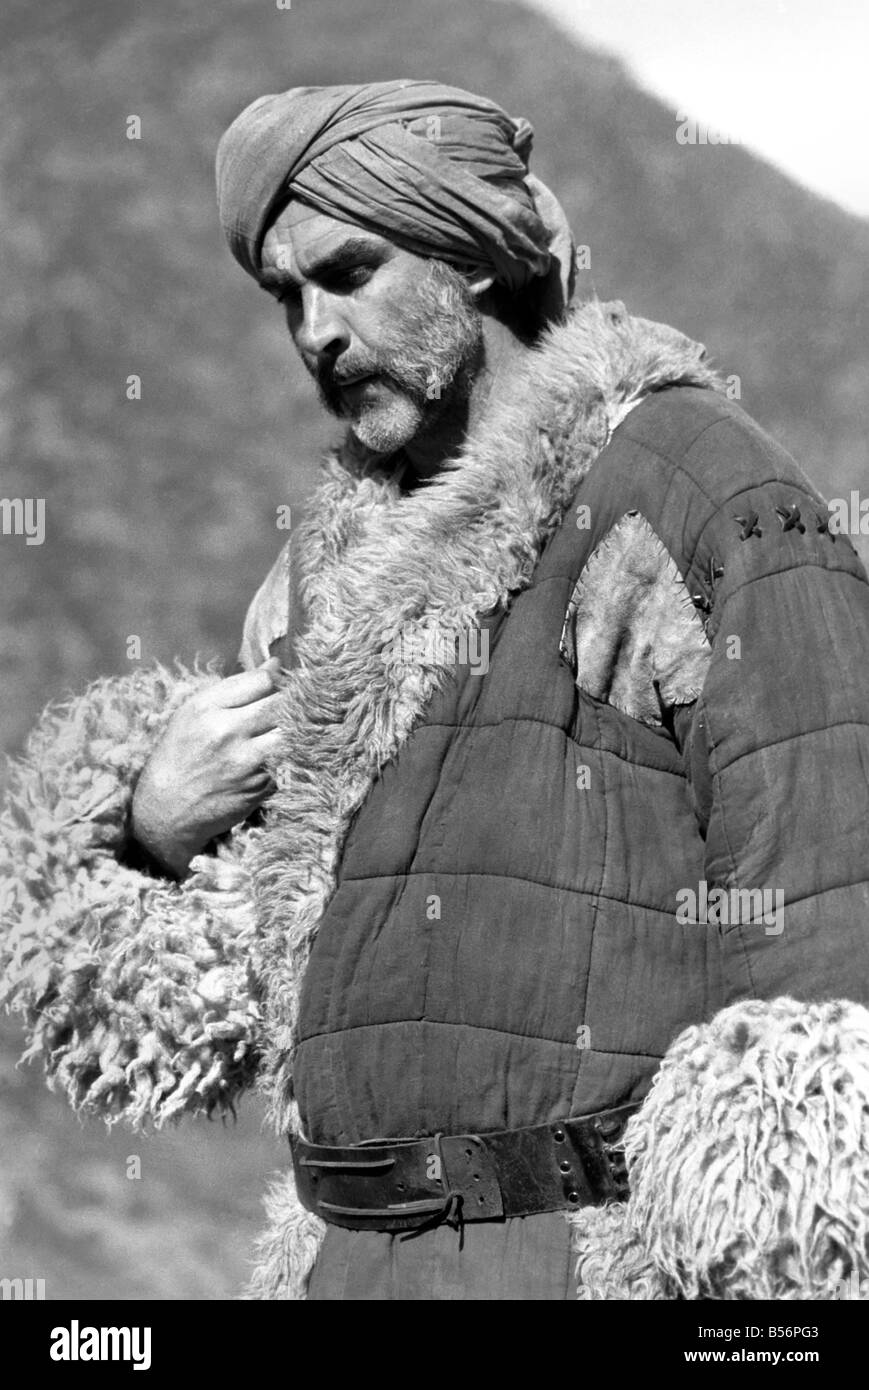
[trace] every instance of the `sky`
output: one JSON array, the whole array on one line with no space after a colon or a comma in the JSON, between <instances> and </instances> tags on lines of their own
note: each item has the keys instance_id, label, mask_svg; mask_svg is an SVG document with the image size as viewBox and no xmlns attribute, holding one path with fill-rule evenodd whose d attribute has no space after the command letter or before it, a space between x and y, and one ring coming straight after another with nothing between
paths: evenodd
<instances>
[{"instance_id":1,"label":"sky","mask_svg":"<svg viewBox=\"0 0 869 1390\"><path fill-rule=\"evenodd\" d=\"M585 42L607 49L623 59L643 86L677 108L741 142L813 190L831 198L850 211L869 216L869 0L523 0L527 5L539 8Z\"/></svg>"}]
</instances>

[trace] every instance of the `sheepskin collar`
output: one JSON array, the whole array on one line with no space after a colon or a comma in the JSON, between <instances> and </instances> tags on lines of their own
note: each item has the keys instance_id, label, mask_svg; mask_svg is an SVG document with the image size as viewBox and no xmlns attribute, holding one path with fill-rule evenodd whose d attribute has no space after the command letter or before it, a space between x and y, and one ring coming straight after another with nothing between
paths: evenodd
<instances>
[{"instance_id":1,"label":"sheepskin collar","mask_svg":"<svg viewBox=\"0 0 869 1390\"><path fill-rule=\"evenodd\" d=\"M294 543L299 549L299 596L305 619L283 695L281 722L286 741L254 869L262 952L261 967L269 1049L265 1067L273 1117L281 1130L293 1121L291 1071L299 988L308 953L335 882L346 831L379 769L396 754L453 668L448 657L462 634L529 584L544 544L559 524L578 486L628 406L651 391L673 384L717 385L702 347L671 328L628 316L622 304L592 301L575 309L527 352L451 463L425 486L403 495L396 480L347 444L333 455ZM396 641L423 638L434 629L439 640L416 643L420 659L402 666L383 658Z\"/></svg>"}]
</instances>

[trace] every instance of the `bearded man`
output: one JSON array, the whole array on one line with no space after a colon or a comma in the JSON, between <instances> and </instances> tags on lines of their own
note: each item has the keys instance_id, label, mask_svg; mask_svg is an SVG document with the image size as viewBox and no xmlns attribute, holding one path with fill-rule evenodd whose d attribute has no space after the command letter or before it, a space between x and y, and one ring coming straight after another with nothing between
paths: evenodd
<instances>
[{"instance_id":1,"label":"bearded man","mask_svg":"<svg viewBox=\"0 0 869 1390\"><path fill-rule=\"evenodd\" d=\"M869 590L850 541L831 533L826 505L786 453L723 394L701 347L671 328L630 317L622 304L572 303L573 243L561 205L528 170L532 129L484 98L431 81L291 89L253 102L222 137L217 164L220 215L235 259L281 305L292 340L329 411L347 424L308 510L247 612L238 674L152 670L97 684L80 700L46 713L19 768L3 826L7 860L7 993L28 1015L33 1043L75 1104L140 1121L225 1109L258 1077L279 1134L292 1136L294 1171L273 1192L253 1295L326 1299L575 1298L571 1213L627 1195L620 1137L676 1035L740 1000L866 1000L869 975L867 828L869 824Z\"/></svg>"}]
</instances>

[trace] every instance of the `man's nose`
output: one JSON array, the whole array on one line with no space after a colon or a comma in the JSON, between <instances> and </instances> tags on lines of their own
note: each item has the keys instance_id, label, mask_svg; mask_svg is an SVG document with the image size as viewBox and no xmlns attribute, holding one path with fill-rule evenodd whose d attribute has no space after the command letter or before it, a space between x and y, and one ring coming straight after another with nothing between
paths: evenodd
<instances>
[{"instance_id":1,"label":"man's nose","mask_svg":"<svg viewBox=\"0 0 869 1390\"><path fill-rule=\"evenodd\" d=\"M301 353L315 364L325 357L335 358L350 345L350 332L341 312L340 300L318 285L306 285L302 292L302 317L296 336L296 346Z\"/></svg>"}]
</instances>

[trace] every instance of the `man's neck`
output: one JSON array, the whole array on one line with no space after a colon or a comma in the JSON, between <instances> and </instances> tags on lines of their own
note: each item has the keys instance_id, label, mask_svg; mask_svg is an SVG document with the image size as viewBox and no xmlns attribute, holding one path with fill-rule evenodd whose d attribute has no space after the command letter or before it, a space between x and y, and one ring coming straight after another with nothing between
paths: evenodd
<instances>
[{"instance_id":1,"label":"man's neck","mask_svg":"<svg viewBox=\"0 0 869 1390\"><path fill-rule=\"evenodd\" d=\"M514 366L530 349L511 329L494 317L487 316L484 322L484 337L481 365L475 376L468 396L463 400L461 411L445 411L430 432L411 441L403 449L417 478L428 478L439 472L447 460L455 456L467 438L476 428L481 420L499 401Z\"/></svg>"}]
</instances>

